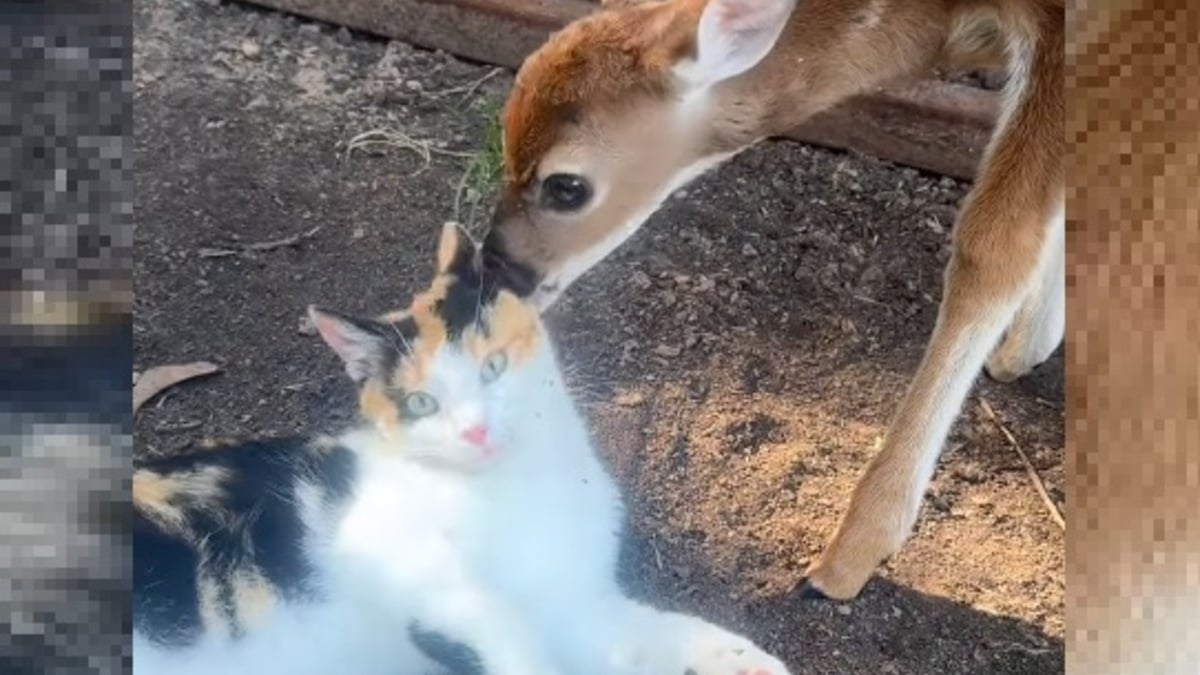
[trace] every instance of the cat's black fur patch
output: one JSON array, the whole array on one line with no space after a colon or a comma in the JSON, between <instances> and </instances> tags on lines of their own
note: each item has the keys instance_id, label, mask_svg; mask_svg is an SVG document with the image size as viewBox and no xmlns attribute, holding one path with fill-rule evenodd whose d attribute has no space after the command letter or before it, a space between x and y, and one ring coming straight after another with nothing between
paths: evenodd
<instances>
[{"instance_id":1,"label":"cat's black fur patch","mask_svg":"<svg viewBox=\"0 0 1200 675\"><path fill-rule=\"evenodd\" d=\"M177 646L189 644L199 636L201 624L196 572L199 565L199 553L178 537L164 532L135 509L133 521L133 545L134 549L133 588L134 627L155 641L165 645Z\"/></svg>"},{"instance_id":2,"label":"cat's black fur patch","mask_svg":"<svg viewBox=\"0 0 1200 675\"><path fill-rule=\"evenodd\" d=\"M484 279L484 270L479 248L460 231L459 241L453 258L442 272L452 276L444 297L435 304L433 311L445 324L448 339L455 340L468 328L480 322L484 309L494 301L499 291L498 285L491 279Z\"/></svg>"},{"instance_id":3,"label":"cat's black fur patch","mask_svg":"<svg viewBox=\"0 0 1200 675\"><path fill-rule=\"evenodd\" d=\"M150 636L171 633L174 645L193 637L199 624L196 569L201 555L207 577L226 581L219 586L224 612L236 631L230 581L238 569L253 566L284 599L314 598L316 591L311 582L313 572L302 549L306 529L293 488L300 478L322 487L329 500L340 501L349 495L356 468L353 453L344 447L313 448L306 439L278 438L251 441L138 464L137 468L150 469L161 474L220 467L229 477L222 484L221 512L236 514L233 526L212 509L190 507L186 502L179 505L185 514L192 541L203 542L203 551L197 551L137 513L144 528L135 535L134 558L136 611L135 623ZM172 628L176 622L189 629L181 632Z\"/></svg>"},{"instance_id":4,"label":"cat's black fur patch","mask_svg":"<svg viewBox=\"0 0 1200 675\"><path fill-rule=\"evenodd\" d=\"M481 661L477 653L468 646L451 640L439 633L426 631L418 624L413 624L409 629L410 636L421 651L455 675L486 675Z\"/></svg>"},{"instance_id":5,"label":"cat's black fur patch","mask_svg":"<svg viewBox=\"0 0 1200 675\"><path fill-rule=\"evenodd\" d=\"M503 240L497 229L493 228L486 237L482 249L482 267L483 285L498 289L507 290L522 298L532 295L541 281L541 276L530 266L515 259L508 251Z\"/></svg>"},{"instance_id":6,"label":"cat's black fur patch","mask_svg":"<svg viewBox=\"0 0 1200 675\"><path fill-rule=\"evenodd\" d=\"M478 279L465 279L458 277L448 286L445 296L435 305L434 310L446 327L448 339L452 341L458 339L464 331L482 319L485 307L496 298L496 289L481 286Z\"/></svg>"}]
</instances>

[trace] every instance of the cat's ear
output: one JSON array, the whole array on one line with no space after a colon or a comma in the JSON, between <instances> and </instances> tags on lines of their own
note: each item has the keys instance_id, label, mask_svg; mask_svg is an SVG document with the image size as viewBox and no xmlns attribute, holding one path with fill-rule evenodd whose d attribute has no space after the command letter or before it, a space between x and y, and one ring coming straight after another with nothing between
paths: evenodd
<instances>
[{"instance_id":1,"label":"cat's ear","mask_svg":"<svg viewBox=\"0 0 1200 675\"><path fill-rule=\"evenodd\" d=\"M475 271L478 253L478 247L460 224L448 222L443 225L440 235L437 253L437 275L451 273L461 277L471 276L466 273Z\"/></svg>"},{"instance_id":2,"label":"cat's ear","mask_svg":"<svg viewBox=\"0 0 1200 675\"><path fill-rule=\"evenodd\" d=\"M373 377L386 377L389 364L395 362L395 345L389 337L389 326L374 321L356 318L310 305L308 309L309 317L322 338L344 362L347 374L357 383Z\"/></svg>"}]
</instances>

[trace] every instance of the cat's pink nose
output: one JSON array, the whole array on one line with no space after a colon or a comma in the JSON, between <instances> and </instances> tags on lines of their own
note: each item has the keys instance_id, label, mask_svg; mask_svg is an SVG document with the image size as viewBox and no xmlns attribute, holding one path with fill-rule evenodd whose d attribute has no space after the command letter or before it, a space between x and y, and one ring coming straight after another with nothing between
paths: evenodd
<instances>
[{"instance_id":1,"label":"cat's pink nose","mask_svg":"<svg viewBox=\"0 0 1200 675\"><path fill-rule=\"evenodd\" d=\"M487 444L488 439L488 435L486 426L480 424L472 427L463 432L462 436L464 440L475 445L483 446Z\"/></svg>"}]
</instances>

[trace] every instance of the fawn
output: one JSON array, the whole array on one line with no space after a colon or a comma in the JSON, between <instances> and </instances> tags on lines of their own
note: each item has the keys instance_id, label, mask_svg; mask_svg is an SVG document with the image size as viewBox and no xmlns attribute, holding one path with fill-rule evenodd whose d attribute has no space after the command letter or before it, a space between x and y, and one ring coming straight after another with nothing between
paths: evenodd
<instances>
[{"instance_id":1,"label":"fawn","mask_svg":"<svg viewBox=\"0 0 1200 675\"><path fill-rule=\"evenodd\" d=\"M581 275L631 235L675 188L758 141L782 132L842 100L896 78L917 75L937 65L1008 67L1001 114L974 186L958 216L938 318L923 359L892 422L883 447L860 478L848 510L827 549L807 570L803 594L844 600L856 596L875 568L901 546L912 528L948 432L982 365L998 381L1017 379L1049 357L1063 339L1065 307L1064 228L1064 1L1050 0L610 0L602 9L567 26L524 62L503 113L505 183L484 248L488 269L544 308Z\"/></svg>"}]
</instances>

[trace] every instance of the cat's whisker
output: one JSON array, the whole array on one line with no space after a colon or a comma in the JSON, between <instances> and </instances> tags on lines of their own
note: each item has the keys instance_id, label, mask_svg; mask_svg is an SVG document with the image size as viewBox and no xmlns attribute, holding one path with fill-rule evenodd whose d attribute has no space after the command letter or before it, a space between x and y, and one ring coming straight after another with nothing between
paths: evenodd
<instances>
[{"instance_id":1,"label":"cat's whisker","mask_svg":"<svg viewBox=\"0 0 1200 675\"><path fill-rule=\"evenodd\" d=\"M399 330L395 323L390 323L388 324L396 335L401 341L407 351L402 351L394 342L390 341L389 342L399 355L403 356L415 352L411 344Z\"/></svg>"}]
</instances>

